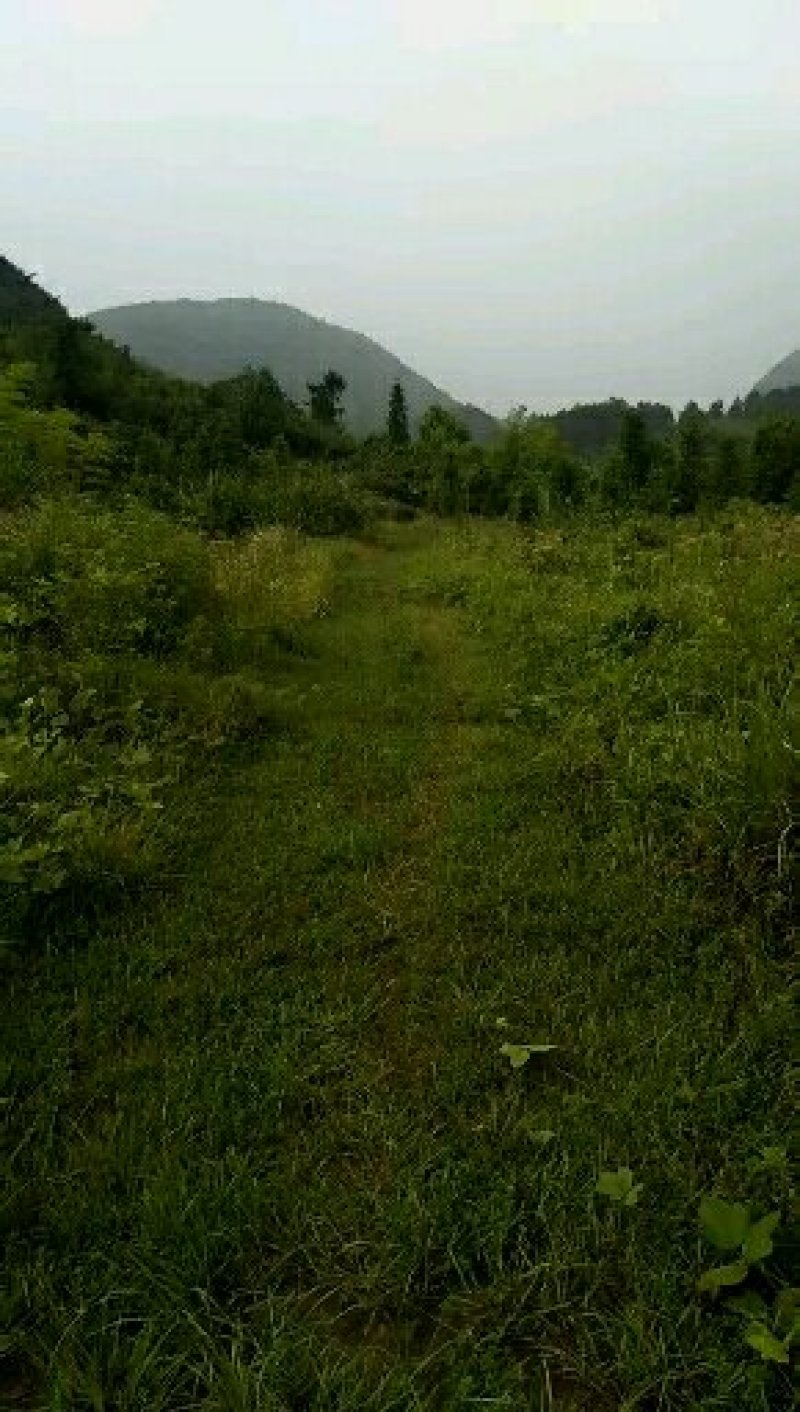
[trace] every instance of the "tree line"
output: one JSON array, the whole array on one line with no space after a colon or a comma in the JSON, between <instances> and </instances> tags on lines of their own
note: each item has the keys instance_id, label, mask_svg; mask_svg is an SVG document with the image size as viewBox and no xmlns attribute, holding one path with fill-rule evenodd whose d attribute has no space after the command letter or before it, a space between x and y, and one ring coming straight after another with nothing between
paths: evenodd
<instances>
[{"instance_id":1,"label":"tree line","mask_svg":"<svg viewBox=\"0 0 800 1412\"><path fill-rule=\"evenodd\" d=\"M306 407L290 401L268 369L251 369L207 388L148 369L93 331L7 261L0 261L0 494L3 505L67 489L111 497L130 494L212 531L231 533L289 512L302 523L302 499L325 504L324 522L339 530L358 520L357 497L376 496L407 514L419 509L443 515L507 516L530 524L576 512L620 514L629 508L679 515L741 497L797 507L800 496L800 389L735 402L727 412L719 402L705 411L691 402L678 417L660 403L631 406L618 399L544 415L513 411L488 444L477 444L451 412L433 405L413 429L402 383L392 386L383 434L358 442L347 433L343 412L344 379L334 368L309 386ZM351 503L346 515L332 513L337 498Z\"/></svg>"},{"instance_id":2,"label":"tree line","mask_svg":"<svg viewBox=\"0 0 800 1412\"><path fill-rule=\"evenodd\" d=\"M789 399L763 409L760 399L733 406L727 416L718 403L705 412L692 402L678 417L650 406L634 408L623 403L603 404L595 413L595 437L600 424L609 432L609 410L613 415L614 434L598 440L593 454L583 453L566 437L565 422L570 414L541 416L519 409L506 419L493 443L478 447L449 412L434 406L424 416L414 441L410 436L400 385L393 389L384 438L372 438L361 454L365 472L371 487L441 514L472 513L535 521L582 510L618 513L630 508L669 514L683 514L738 498L749 498L765 503L800 505L800 390L796 414ZM590 408L573 412L584 440Z\"/></svg>"}]
</instances>

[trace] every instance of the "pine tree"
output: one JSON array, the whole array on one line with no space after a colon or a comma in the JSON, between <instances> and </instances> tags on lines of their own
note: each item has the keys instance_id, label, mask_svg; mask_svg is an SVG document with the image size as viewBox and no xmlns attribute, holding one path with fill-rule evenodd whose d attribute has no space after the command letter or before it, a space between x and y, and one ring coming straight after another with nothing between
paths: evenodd
<instances>
[{"instance_id":1,"label":"pine tree","mask_svg":"<svg viewBox=\"0 0 800 1412\"><path fill-rule=\"evenodd\" d=\"M396 446L407 446L411 439L410 434L407 404L404 390L400 382L395 382L392 386L387 427L389 439Z\"/></svg>"}]
</instances>

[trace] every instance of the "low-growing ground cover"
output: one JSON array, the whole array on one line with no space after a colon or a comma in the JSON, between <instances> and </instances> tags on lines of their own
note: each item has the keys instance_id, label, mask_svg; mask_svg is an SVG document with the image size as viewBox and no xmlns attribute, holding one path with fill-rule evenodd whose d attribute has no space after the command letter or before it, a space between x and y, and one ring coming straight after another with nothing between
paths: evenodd
<instances>
[{"instance_id":1,"label":"low-growing ground cover","mask_svg":"<svg viewBox=\"0 0 800 1412\"><path fill-rule=\"evenodd\" d=\"M103 575L123 574L135 634L116 674L150 723L148 740L93 720L87 741L59 700L66 770L131 749L149 749L163 781L130 850L137 874L73 931L59 909L67 882L46 878L45 903L17 913L4 967L9 1154L3 1222L7 1253L5 1403L51 1409L353 1409L758 1409L789 1408L792 1188L788 1161L793 764L790 701L796 645L797 520L736 505L710 522L645 520L535 534L500 523L390 525L363 542L310 543L281 531L214 547L190 535L173 565L169 636L146 637L154 590L135 576L141 556L121 540L90 585L92 526L49 527L49 559L36 559L63 660L108 677ZM39 618L27 626L30 546L44 530L26 524L5 560L16 679L49 689ZM18 809L61 799L47 726L36 773L16 795ZM108 862L74 873L80 890L97 885ZM153 547L159 528L151 518L128 529Z\"/></svg>"}]
</instances>

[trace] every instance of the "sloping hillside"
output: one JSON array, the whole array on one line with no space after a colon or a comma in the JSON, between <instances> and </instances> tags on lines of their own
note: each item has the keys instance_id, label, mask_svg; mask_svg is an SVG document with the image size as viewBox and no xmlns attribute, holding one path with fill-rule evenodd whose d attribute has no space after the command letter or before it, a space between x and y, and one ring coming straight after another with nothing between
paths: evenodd
<instances>
[{"instance_id":1,"label":"sloping hillside","mask_svg":"<svg viewBox=\"0 0 800 1412\"><path fill-rule=\"evenodd\" d=\"M427 408L438 403L459 417L477 440L489 440L497 426L493 419L479 409L459 404L378 344L362 334L320 320L290 306L251 299L227 299L210 302L186 300L147 303L101 310L89 315L99 330L141 359L168 372L206 383L233 376L247 367L268 367L293 401L306 402L308 382L317 380L331 367L346 377L345 413L349 429L363 435L384 428L392 384L399 380L405 391L412 424L416 425Z\"/></svg>"},{"instance_id":2,"label":"sloping hillside","mask_svg":"<svg viewBox=\"0 0 800 1412\"><path fill-rule=\"evenodd\" d=\"M66 312L58 300L39 286L32 277L25 273L4 256L0 255L0 327L17 326L57 317L66 318Z\"/></svg>"},{"instance_id":3,"label":"sloping hillside","mask_svg":"<svg viewBox=\"0 0 800 1412\"><path fill-rule=\"evenodd\" d=\"M754 391L763 395L773 391L777 391L791 388L800 387L800 348L772 368L761 381L756 384Z\"/></svg>"}]
</instances>

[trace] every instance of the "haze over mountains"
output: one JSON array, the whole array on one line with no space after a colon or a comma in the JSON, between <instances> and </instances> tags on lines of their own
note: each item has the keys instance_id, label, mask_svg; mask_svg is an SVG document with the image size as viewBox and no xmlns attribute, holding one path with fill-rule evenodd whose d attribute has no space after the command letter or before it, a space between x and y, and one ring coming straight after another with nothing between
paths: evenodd
<instances>
[{"instance_id":1,"label":"haze over mountains","mask_svg":"<svg viewBox=\"0 0 800 1412\"><path fill-rule=\"evenodd\" d=\"M268 367L292 401L306 404L308 382L317 381L331 367L347 379L344 407L347 426L357 437L384 430L392 384L400 382L406 394L412 428L416 429L425 411L432 405L443 406L465 424L476 441L488 441L497 430L497 420L477 407L460 403L366 335L322 320L287 304L251 298L230 298L207 301L187 299L146 302L97 310L88 316L100 332L145 362L168 373L205 383L234 376L247 367ZM753 389L760 394L800 386L800 350L776 365Z\"/></svg>"},{"instance_id":2,"label":"haze over mountains","mask_svg":"<svg viewBox=\"0 0 800 1412\"><path fill-rule=\"evenodd\" d=\"M496 430L496 421L480 409L459 403L367 336L326 322L288 305L255 299L230 298L212 301L157 301L95 311L88 316L100 332L117 343L128 347L136 357L166 372L205 383L234 376L247 367L268 367L292 401L306 404L308 382L317 380L332 367L347 380L344 407L347 428L359 436L384 430L392 385L399 381L405 390L411 425L415 429L428 407L438 404L454 414L478 441L488 440Z\"/></svg>"}]
</instances>

